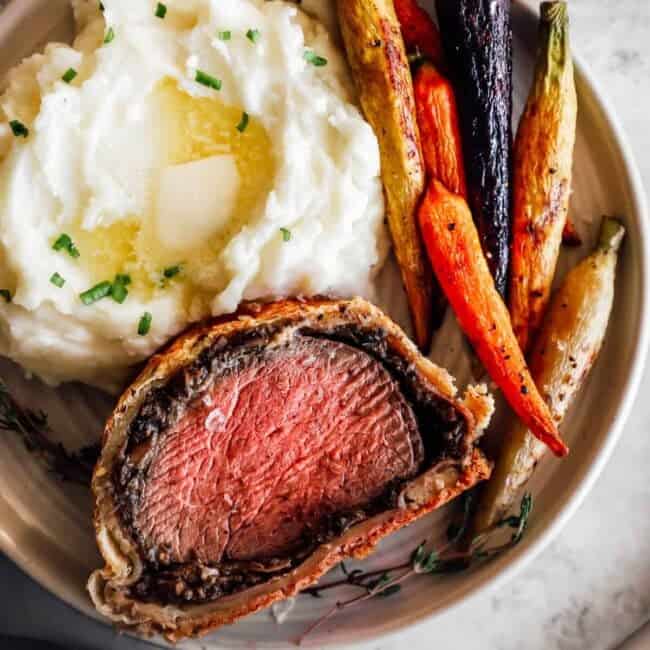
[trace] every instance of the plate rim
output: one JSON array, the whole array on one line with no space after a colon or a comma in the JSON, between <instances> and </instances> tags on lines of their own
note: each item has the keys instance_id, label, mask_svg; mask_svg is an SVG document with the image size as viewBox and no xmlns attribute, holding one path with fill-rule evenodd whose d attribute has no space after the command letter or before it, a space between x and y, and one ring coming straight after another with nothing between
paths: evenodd
<instances>
[{"instance_id":1,"label":"plate rim","mask_svg":"<svg viewBox=\"0 0 650 650\"><path fill-rule=\"evenodd\" d=\"M613 138L611 142L621 159L631 191L631 203L638 220L641 275L642 286L640 291L641 301L638 327L639 335L631 362L631 368L622 392L623 396L607 433L590 466L572 489L567 501L548 516L549 522L536 538L525 541L505 555L492 561L486 574L473 586L468 586L464 592L437 606L429 612L416 612L393 623L387 623L375 634L360 633L359 638L348 644L349 648L370 641L378 641L397 634L409 627L421 626L441 616L497 590L512 580L540 555L560 533L581 506L605 468L621 438L626 423L638 396L646 364L650 355L650 228L647 196L640 171L625 131L611 102L604 93L583 57L574 49L573 54L576 77L594 100ZM534 13L527 6L526 13Z\"/></svg>"},{"instance_id":2,"label":"plate rim","mask_svg":"<svg viewBox=\"0 0 650 650\"><path fill-rule=\"evenodd\" d=\"M620 159L630 191L630 201L640 235L638 244L641 271L640 301L638 323L638 335L621 399L608 431L594 455L592 463L571 488L567 500L548 515L549 522L534 538L530 538L504 556L492 561L487 572L457 595L438 605L421 609L365 631L359 631L353 640L345 640L346 647L353 647L369 641L378 641L399 633L410 627L421 625L498 589L510 581L533 561L558 535L582 504L609 461L613 452L621 438L624 426L637 399L650 347L650 230L647 198L641 174L627 136L618 115L582 56L574 50L573 54L577 79L594 102L611 136L611 144ZM3 535L0 522L0 550L24 572L54 596L93 620L108 626L110 622L97 614L90 604L80 602L76 594L49 571L43 562L37 562ZM21 22L25 21L40 0L23 0L19 2L9 2L0 15L0 38L9 33ZM337 642L324 636L319 639L321 647L331 646ZM530 7L525 5L524 12L534 15Z\"/></svg>"},{"instance_id":3,"label":"plate rim","mask_svg":"<svg viewBox=\"0 0 650 650\"><path fill-rule=\"evenodd\" d=\"M637 216L640 234L641 298L638 328L639 335L631 362L631 367L622 392L623 396L609 429L594 457L592 464L578 480L566 502L549 515L550 522L535 538L521 544L502 557L492 560L489 570L475 586L469 586L463 593L438 606L428 613L417 612L411 617L404 617L397 622L384 625L377 634L361 634L349 647L373 640L377 641L396 634L407 628L422 625L457 608L495 591L512 580L548 547L575 514L591 491L610 459L622 436L623 430L638 396L645 368L650 352L650 229L647 197L641 174L624 129L615 110L582 56L574 50L573 55L577 81L582 81L586 90L593 98L613 137L611 142L622 161L631 191L630 197L634 212ZM527 13L533 13L527 6Z\"/></svg>"}]
</instances>

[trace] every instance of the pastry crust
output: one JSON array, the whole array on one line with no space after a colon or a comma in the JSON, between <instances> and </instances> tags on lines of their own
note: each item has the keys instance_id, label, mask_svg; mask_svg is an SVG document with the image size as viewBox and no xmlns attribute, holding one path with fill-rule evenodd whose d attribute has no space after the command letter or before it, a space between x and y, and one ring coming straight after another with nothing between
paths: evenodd
<instances>
[{"instance_id":1,"label":"pastry crust","mask_svg":"<svg viewBox=\"0 0 650 650\"><path fill-rule=\"evenodd\" d=\"M289 300L264 305L246 304L236 315L214 319L193 328L151 359L146 368L121 398L104 431L102 454L95 469L92 486L96 501L95 526L98 545L105 561L105 567L92 573L87 588L98 611L118 624L148 635L163 634L171 641L204 634L293 595L316 582L327 571L346 557L362 558L370 553L381 539L451 500L490 475L491 466L474 444L486 425L493 408L492 399L481 388L470 388L465 402L458 400L452 378L446 371L424 358L400 328L376 307L360 298L341 301L317 299L307 301ZM467 431L453 457L445 458L402 487L397 506L352 526L342 534L319 547L297 567L264 583L211 602L182 605L141 601L131 595L128 589L142 576L143 564L136 545L119 520L112 480L112 470L127 440L129 424L151 390L163 384L175 373L197 358L202 351L213 346L226 347L230 338L244 332L261 330L274 332L274 336L290 335L299 328L326 333L343 325L355 330L381 332L388 348L408 365L409 371L417 374L431 392L447 400L467 419Z\"/></svg>"}]
</instances>

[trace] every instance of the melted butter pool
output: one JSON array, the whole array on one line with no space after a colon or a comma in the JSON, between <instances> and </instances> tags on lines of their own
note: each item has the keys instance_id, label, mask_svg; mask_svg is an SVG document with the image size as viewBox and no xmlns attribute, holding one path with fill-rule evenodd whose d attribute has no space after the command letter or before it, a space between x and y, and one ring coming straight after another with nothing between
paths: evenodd
<instances>
[{"instance_id":1,"label":"melted butter pool","mask_svg":"<svg viewBox=\"0 0 650 650\"><path fill-rule=\"evenodd\" d=\"M224 225L199 245L189 250L165 247L158 237L155 209L156 197L152 196L150 213L133 217L104 227L86 230L81 227L81 220L67 230L82 253L78 261L94 282L110 280L118 273L128 273L132 280L131 291L137 291L148 299L157 291L163 290L172 282L182 288L188 303L196 297L207 302L227 285L229 278L218 262L218 255L232 238L248 223L256 207L271 191L275 170L269 136L260 122L251 117L242 133L237 127L242 121L243 111L241 107L227 105L220 100L216 91L214 97L193 97L179 88L174 80L162 81L152 95L151 107L154 123L153 135L160 168L192 162L218 155L233 156L241 180L232 212ZM182 264L182 272L170 281L163 281L163 269ZM155 195L156 179L151 185Z\"/></svg>"}]
</instances>

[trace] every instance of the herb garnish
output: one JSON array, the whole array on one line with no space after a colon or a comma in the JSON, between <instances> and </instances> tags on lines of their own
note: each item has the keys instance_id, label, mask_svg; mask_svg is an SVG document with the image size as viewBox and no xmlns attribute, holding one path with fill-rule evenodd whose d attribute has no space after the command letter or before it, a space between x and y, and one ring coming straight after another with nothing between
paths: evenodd
<instances>
[{"instance_id":1,"label":"herb garnish","mask_svg":"<svg viewBox=\"0 0 650 650\"><path fill-rule=\"evenodd\" d=\"M126 274L116 274L111 290L111 296L115 302L122 304L126 299L128 295L128 289L126 288L131 282L130 276Z\"/></svg>"},{"instance_id":2,"label":"herb garnish","mask_svg":"<svg viewBox=\"0 0 650 650\"><path fill-rule=\"evenodd\" d=\"M183 269L182 264L178 264L173 266L167 267L162 271L161 276L160 283L160 287L164 288L168 286L168 282L175 277L180 274Z\"/></svg>"},{"instance_id":3,"label":"herb garnish","mask_svg":"<svg viewBox=\"0 0 650 650\"><path fill-rule=\"evenodd\" d=\"M197 69L195 79L196 82L213 89L218 91L221 90L222 85L222 81L212 76L201 70Z\"/></svg>"},{"instance_id":4,"label":"herb garnish","mask_svg":"<svg viewBox=\"0 0 650 650\"><path fill-rule=\"evenodd\" d=\"M58 251L64 250L72 257L77 259L80 255L79 251L69 235L63 232L56 240L52 246L53 250Z\"/></svg>"},{"instance_id":5,"label":"herb garnish","mask_svg":"<svg viewBox=\"0 0 650 650\"><path fill-rule=\"evenodd\" d=\"M48 423L47 415L43 411L36 412L22 407L12 398L5 383L0 379L0 430L16 432L22 439L27 449L41 457L53 472L59 475L63 479L89 487L94 466L99 456L100 450L99 445L93 445L82 448L79 452L69 453L61 443L57 443L50 439L51 430Z\"/></svg>"},{"instance_id":6,"label":"herb garnish","mask_svg":"<svg viewBox=\"0 0 650 650\"><path fill-rule=\"evenodd\" d=\"M432 575L447 574L466 570L471 564L500 554L512 548L520 542L527 527L533 504L533 500L531 494L525 494L521 502L519 514L507 517L485 532L472 540L468 548L461 550L454 550L467 531L472 509L472 494L467 494L464 498L462 521L448 529L448 543L441 548L428 550L431 544L426 541L417 546L411 554L409 560L396 566L367 572L359 570L349 571L343 563L340 565L345 577L338 581L307 589L302 592L319 598L324 591L347 585L363 589L364 593L346 601L337 601L327 613L312 624L298 640L298 644L339 611L355 605L374 597L387 597L398 592L402 582L414 576L423 574ZM504 527L510 527L515 531L508 542L487 548L486 544L494 533Z\"/></svg>"},{"instance_id":7,"label":"herb garnish","mask_svg":"<svg viewBox=\"0 0 650 650\"><path fill-rule=\"evenodd\" d=\"M104 44L108 44L112 42L114 40L115 36L115 32L113 26L109 27L105 35L104 41Z\"/></svg>"},{"instance_id":8,"label":"herb garnish","mask_svg":"<svg viewBox=\"0 0 650 650\"><path fill-rule=\"evenodd\" d=\"M68 84L72 82L78 74L76 70L72 68L70 68L63 74L62 79L63 81Z\"/></svg>"},{"instance_id":9,"label":"herb garnish","mask_svg":"<svg viewBox=\"0 0 650 650\"><path fill-rule=\"evenodd\" d=\"M140 319L138 326L138 335L145 336L149 333L152 321L152 314L149 312L145 312Z\"/></svg>"},{"instance_id":10,"label":"herb garnish","mask_svg":"<svg viewBox=\"0 0 650 650\"><path fill-rule=\"evenodd\" d=\"M161 19L164 19L167 13L167 7L165 4L158 2L155 13L155 16Z\"/></svg>"},{"instance_id":11,"label":"herb garnish","mask_svg":"<svg viewBox=\"0 0 650 650\"><path fill-rule=\"evenodd\" d=\"M249 123L249 115L245 110L242 114L242 115L241 119L239 123L236 127L239 132L242 133L245 131Z\"/></svg>"},{"instance_id":12,"label":"herb garnish","mask_svg":"<svg viewBox=\"0 0 650 650\"><path fill-rule=\"evenodd\" d=\"M291 240L292 234L290 230L286 228L283 227L279 229L282 235L283 242L287 242Z\"/></svg>"},{"instance_id":13,"label":"herb garnish","mask_svg":"<svg viewBox=\"0 0 650 650\"><path fill-rule=\"evenodd\" d=\"M85 305L90 305L102 299L110 296L117 303L122 304L126 299L128 295L128 291L127 287L131 282L131 277L127 274L116 274L115 278L113 282L105 281L99 283L88 290L80 294L80 298Z\"/></svg>"},{"instance_id":14,"label":"herb garnish","mask_svg":"<svg viewBox=\"0 0 650 650\"><path fill-rule=\"evenodd\" d=\"M257 29L249 29L246 33L246 37L253 43L257 43L259 40L261 36L261 32Z\"/></svg>"},{"instance_id":15,"label":"herb garnish","mask_svg":"<svg viewBox=\"0 0 650 650\"><path fill-rule=\"evenodd\" d=\"M314 52L310 50L305 50L304 55L303 54L305 60L316 67L322 67L327 65L328 61L326 58L318 55Z\"/></svg>"},{"instance_id":16,"label":"herb garnish","mask_svg":"<svg viewBox=\"0 0 650 650\"><path fill-rule=\"evenodd\" d=\"M182 269L182 265L179 264L174 266L168 267L163 270L163 274L164 278L169 279L173 278L180 273Z\"/></svg>"},{"instance_id":17,"label":"herb garnish","mask_svg":"<svg viewBox=\"0 0 650 650\"><path fill-rule=\"evenodd\" d=\"M5 302L10 303L12 302L12 295L9 289L0 289L0 296L4 298Z\"/></svg>"},{"instance_id":18,"label":"herb garnish","mask_svg":"<svg viewBox=\"0 0 650 650\"><path fill-rule=\"evenodd\" d=\"M118 284L113 284L110 294L113 300L119 304L122 304L126 299L128 295L128 291L124 285Z\"/></svg>"},{"instance_id":19,"label":"herb garnish","mask_svg":"<svg viewBox=\"0 0 650 650\"><path fill-rule=\"evenodd\" d=\"M50 278L50 282L54 285L59 288L62 288L65 284L65 280L58 272L54 272Z\"/></svg>"},{"instance_id":20,"label":"herb garnish","mask_svg":"<svg viewBox=\"0 0 650 650\"><path fill-rule=\"evenodd\" d=\"M225 41L230 41L232 36L232 32L229 30L224 30L226 31L221 31L217 32L217 36L220 40Z\"/></svg>"},{"instance_id":21,"label":"herb garnish","mask_svg":"<svg viewBox=\"0 0 650 650\"><path fill-rule=\"evenodd\" d=\"M97 284L88 290L80 294L80 298L84 305L90 305L102 299L111 295L113 286L111 282L104 281Z\"/></svg>"},{"instance_id":22,"label":"herb garnish","mask_svg":"<svg viewBox=\"0 0 650 650\"><path fill-rule=\"evenodd\" d=\"M13 133L14 137L22 137L26 138L29 134L29 130L23 123L18 120L14 119L15 120L11 120L9 124Z\"/></svg>"}]
</instances>

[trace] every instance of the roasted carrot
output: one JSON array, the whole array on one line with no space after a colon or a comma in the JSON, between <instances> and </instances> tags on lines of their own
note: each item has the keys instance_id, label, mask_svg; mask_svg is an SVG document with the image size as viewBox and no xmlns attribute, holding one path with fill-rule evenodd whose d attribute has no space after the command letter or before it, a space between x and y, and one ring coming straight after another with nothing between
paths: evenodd
<instances>
[{"instance_id":1,"label":"roasted carrot","mask_svg":"<svg viewBox=\"0 0 650 650\"><path fill-rule=\"evenodd\" d=\"M542 389L546 401L556 422L561 423L571 404L575 401L591 370L602 348L614 302L615 280L618 253L625 233L625 227L616 219L606 218L602 224L600 241L595 252L570 271L552 300L529 360L532 376ZM471 538L487 530L503 517L515 502L519 490L527 483L545 452L545 447L528 432L527 427L520 422L515 422L506 432L490 481L484 486L473 521Z\"/></svg>"},{"instance_id":2,"label":"roasted carrot","mask_svg":"<svg viewBox=\"0 0 650 650\"><path fill-rule=\"evenodd\" d=\"M420 226L430 260L438 280L463 330L468 337L481 361L517 415L536 437L543 442L558 456L565 456L569 451L561 438L548 408L533 381L513 331L507 309L497 290L482 251L479 237L466 201L448 191L441 182L431 179L418 212Z\"/></svg>"},{"instance_id":3,"label":"roasted carrot","mask_svg":"<svg viewBox=\"0 0 650 650\"><path fill-rule=\"evenodd\" d=\"M569 42L568 12L566 2L543 2L541 6L539 53L533 84L517 135L514 156L513 231L509 304L513 327L523 351L527 352L529 346L541 324L549 299L568 211L571 188L573 153L576 129L577 103L572 60Z\"/></svg>"},{"instance_id":4,"label":"roasted carrot","mask_svg":"<svg viewBox=\"0 0 650 650\"><path fill-rule=\"evenodd\" d=\"M415 101L425 166L428 177L437 179L449 190L466 198L467 194L466 181L457 108L454 91L449 81L440 74L432 63L426 61L416 72L414 83ZM433 288L434 324L436 328L442 324L447 304L444 294L436 282Z\"/></svg>"},{"instance_id":5,"label":"roasted carrot","mask_svg":"<svg viewBox=\"0 0 650 650\"><path fill-rule=\"evenodd\" d=\"M383 183L386 197L387 219L410 308L415 339L421 350L428 352L433 332L433 276L417 225L416 210L425 186L425 174L416 115L411 72L392 0L337 0L338 17L349 64L358 89L361 108L377 136L380 150Z\"/></svg>"},{"instance_id":6,"label":"roasted carrot","mask_svg":"<svg viewBox=\"0 0 650 650\"><path fill-rule=\"evenodd\" d=\"M407 52L412 53L419 52L437 65L441 65L443 61L443 50L439 31L428 13L418 5L417 0L394 0L395 9L400 25Z\"/></svg>"},{"instance_id":7,"label":"roasted carrot","mask_svg":"<svg viewBox=\"0 0 650 650\"><path fill-rule=\"evenodd\" d=\"M425 165L428 177L437 179L451 192L467 198L467 188L457 107L454 91L449 81L439 73L431 63L424 63L416 73L414 84L416 107Z\"/></svg>"}]
</instances>

